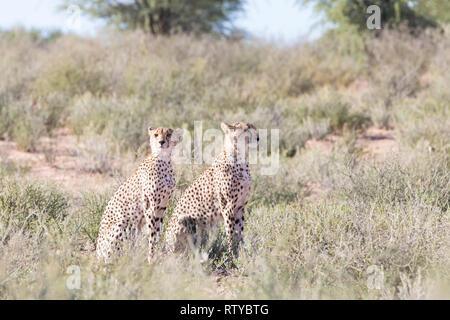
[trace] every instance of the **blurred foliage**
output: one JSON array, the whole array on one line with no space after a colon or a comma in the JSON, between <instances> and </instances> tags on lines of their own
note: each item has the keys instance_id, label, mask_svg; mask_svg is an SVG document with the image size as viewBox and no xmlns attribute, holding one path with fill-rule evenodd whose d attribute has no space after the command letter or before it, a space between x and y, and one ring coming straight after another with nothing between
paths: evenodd
<instances>
[{"instance_id":1,"label":"blurred foliage","mask_svg":"<svg viewBox=\"0 0 450 320\"><path fill-rule=\"evenodd\" d=\"M85 166L88 171L111 173L116 166L104 164L113 160L120 153L137 151L147 139L146 128L149 123L192 130L194 121L202 120L205 129L215 127L223 120L238 121L245 119L262 128L280 128L280 145L282 153L292 155L310 139L323 139L328 133L363 129L371 123L384 127L392 126L396 107L403 104L403 99L415 97L430 84L428 79L433 78L443 83L438 86L446 89L446 78L441 75L448 62L448 34L435 28L415 36L401 28L397 30L383 30L380 36L369 41L350 29L344 33L334 29L313 43L303 43L287 48L277 47L269 43L254 41L230 41L207 35L196 37L180 34L169 37L150 37L142 31L123 32L97 39L92 39L66 35L44 45L31 39L31 35L16 33L13 42L9 36L0 36L0 49L4 53L0 59L0 138L16 141L21 149L31 151L39 149L39 138L52 134L55 128L65 127L85 142L101 138L101 147L79 150L92 165ZM343 94L348 87L358 90L358 94Z\"/></svg>"},{"instance_id":2,"label":"blurred foliage","mask_svg":"<svg viewBox=\"0 0 450 320\"><path fill-rule=\"evenodd\" d=\"M242 0L149 0L120 1L110 0L82 0L72 1L67 1L61 8L68 8L76 4L83 12L92 17L106 19L108 23L112 24L122 29L141 29L154 35L158 34L167 35L176 32L210 33L213 32L223 33L227 31L233 14L242 9Z\"/></svg>"},{"instance_id":3,"label":"blurred foliage","mask_svg":"<svg viewBox=\"0 0 450 320\"><path fill-rule=\"evenodd\" d=\"M21 37L26 36L30 37L33 41L41 43L46 43L51 42L57 39L62 36L62 32L58 30L43 31L43 30L32 28L28 30L22 27L17 27L12 29L6 30L0 30L0 34L3 38L8 39L12 41L16 39Z\"/></svg>"},{"instance_id":4,"label":"blurred foliage","mask_svg":"<svg viewBox=\"0 0 450 320\"><path fill-rule=\"evenodd\" d=\"M431 20L435 21L439 23L450 23L450 1L446 0L412 0L408 2L410 2L417 12L421 14L425 17Z\"/></svg>"},{"instance_id":5,"label":"blurred foliage","mask_svg":"<svg viewBox=\"0 0 450 320\"><path fill-rule=\"evenodd\" d=\"M405 24L412 30L419 30L428 27L436 27L439 23L449 21L450 17L449 10L449 2L446 0L439 0L435 1L423 0L407 1L409 0L298 0L303 4L313 4L316 11L324 13L327 20L332 23L338 26L338 29L348 29L348 26L355 26L357 31L362 32L367 30L367 18L371 15L367 12L367 8L372 5L377 5L381 10L381 28L397 28ZM378 35L379 31L374 32Z\"/></svg>"}]
</instances>

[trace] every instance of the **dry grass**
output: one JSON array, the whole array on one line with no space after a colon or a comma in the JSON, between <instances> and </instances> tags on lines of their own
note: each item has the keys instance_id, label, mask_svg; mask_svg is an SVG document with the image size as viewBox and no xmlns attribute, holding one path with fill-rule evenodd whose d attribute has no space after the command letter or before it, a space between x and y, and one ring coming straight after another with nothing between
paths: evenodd
<instances>
[{"instance_id":1,"label":"dry grass","mask_svg":"<svg viewBox=\"0 0 450 320\"><path fill-rule=\"evenodd\" d=\"M450 297L450 223L449 218L450 176L449 55L450 38L447 30L443 33L431 32L418 38L392 31L367 43L366 51L333 49L346 47L346 39L326 39L285 49L268 44L182 36L167 38L149 38L139 33L107 35L96 40L64 36L48 42L40 42L23 33L0 35L0 130L2 152L0 173L0 298L69 299L161 299L170 298L325 299L422 299ZM223 235L220 228L211 235L209 244L187 257L167 256L161 247L156 260L151 266L145 262L146 248L144 236L130 254L107 266L97 262L92 251L101 215L108 199L145 152L146 128L149 124L193 129L194 120L202 120L204 128L217 127L221 119L249 121L259 128L280 128L280 167L275 176L259 176L258 166L252 168L254 180L245 227L246 240L235 269L225 269ZM201 166L176 165L177 189L168 214L182 191L201 170ZM68 266L79 266L81 273L81 289L69 290L66 285ZM384 274L380 289L370 289L373 266Z\"/></svg>"}]
</instances>

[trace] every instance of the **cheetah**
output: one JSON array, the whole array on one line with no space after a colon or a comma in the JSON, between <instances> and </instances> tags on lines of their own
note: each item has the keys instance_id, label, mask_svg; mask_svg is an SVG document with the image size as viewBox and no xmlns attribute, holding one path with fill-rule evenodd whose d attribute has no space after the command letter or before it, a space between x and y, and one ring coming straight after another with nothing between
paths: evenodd
<instances>
[{"instance_id":1,"label":"cheetah","mask_svg":"<svg viewBox=\"0 0 450 320\"><path fill-rule=\"evenodd\" d=\"M148 132L150 139L151 152L139 165L133 173L118 189L108 203L103 214L96 243L96 250L98 258L107 261L111 259L113 253L120 251L120 245L125 240L132 240L145 226L148 230L149 246L148 261L150 262L153 254L155 243L157 242L166 207L170 199L175 183L171 159L173 149L181 140L182 129L174 130L167 128L155 128L149 127Z\"/></svg>"},{"instance_id":2,"label":"cheetah","mask_svg":"<svg viewBox=\"0 0 450 320\"><path fill-rule=\"evenodd\" d=\"M189 242L197 243L197 238L206 235L208 230L223 219L225 223L225 228L229 257L237 257L239 244L243 240L244 220L244 212L250 193L251 179L247 157L249 148L250 138L253 143L255 138L259 141L255 126L242 122L234 123L230 125L222 122L221 127L224 133L224 141L222 150L212 163L184 192L177 203L172 216L169 221L166 237L169 252L181 251L186 249Z\"/></svg>"}]
</instances>

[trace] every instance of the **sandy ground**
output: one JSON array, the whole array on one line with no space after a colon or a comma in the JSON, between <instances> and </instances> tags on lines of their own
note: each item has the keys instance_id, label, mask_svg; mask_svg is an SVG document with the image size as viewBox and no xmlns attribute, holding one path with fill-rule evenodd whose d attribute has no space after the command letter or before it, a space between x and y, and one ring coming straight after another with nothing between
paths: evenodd
<instances>
[{"instance_id":1,"label":"sandy ground","mask_svg":"<svg viewBox=\"0 0 450 320\"><path fill-rule=\"evenodd\" d=\"M369 128L364 134L360 135L357 139L356 146L362 149L365 153L365 157L371 158L372 157L376 160L381 161L385 160L394 153L398 151L398 147L395 138L394 134L394 130L390 130L375 128Z\"/></svg>"},{"instance_id":2,"label":"sandy ground","mask_svg":"<svg viewBox=\"0 0 450 320\"><path fill-rule=\"evenodd\" d=\"M37 152L32 153L18 150L14 142L6 141L0 141L0 156L3 161L11 161L18 166L22 167L29 168L29 175L33 178L45 180L50 180L70 191L79 192L84 192L90 190L101 189L105 188L108 184L114 183L114 179L110 175L106 175L98 173L93 173L80 169L80 162L77 150L78 143L76 138L68 134L66 130L58 130L52 138L47 137L41 140L40 146Z\"/></svg>"},{"instance_id":3,"label":"sandy ground","mask_svg":"<svg viewBox=\"0 0 450 320\"><path fill-rule=\"evenodd\" d=\"M116 182L111 175L89 172L81 168L79 156L78 152L80 144L75 137L69 134L66 129L57 130L51 138L43 138L40 142L40 146L37 152L32 153L18 150L14 142L6 141L0 141L0 156L3 161L10 161L19 166L29 168L29 175L34 178L44 180L49 180L65 188L66 190L74 192L85 192L89 190L100 190ZM357 137L356 146L363 150L363 159L373 159L377 161L383 161L397 149L394 131L372 127ZM322 140L309 140L304 147L308 148L320 148L328 152L332 149L334 145L342 141L342 137L334 134L330 134Z\"/></svg>"},{"instance_id":4,"label":"sandy ground","mask_svg":"<svg viewBox=\"0 0 450 320\"><path fill-rule=\"evenodd\" d=\"M372 127L358 135L356 141L355 146L362 150L362 158L367 160L372 159L376 161L383 162L388 157L398 150L395 138L395 134L394 130L383 129ZM311 139L306 142L305 147L307 149L319 148L326 152L330 152L335 145L343 141L343 137L335 134L329 134L324 139L320 140Z\"/></svg>"},{"instance_id":5,"label":"sandy ground","mask_svg":"<svg viewBox=\"0 0 450 320\"><path fill-rule=\"evenodd\" d=\"M368 161L383 162L391 155L398 151L398 146L395 139L395 131L393 130L383 129L372 127L358 135L355 142L355 147L361 150L361 159ZM336 145L343 142L344 138L336 134L330 134L321 140L312 139L306 142L305 147L307 149L319 149L326 153L330 153ZM313 198L322 196L324 192L324 187L317 183L311 182L307 182L308 196Z\"/></svg>"}]
</instances>

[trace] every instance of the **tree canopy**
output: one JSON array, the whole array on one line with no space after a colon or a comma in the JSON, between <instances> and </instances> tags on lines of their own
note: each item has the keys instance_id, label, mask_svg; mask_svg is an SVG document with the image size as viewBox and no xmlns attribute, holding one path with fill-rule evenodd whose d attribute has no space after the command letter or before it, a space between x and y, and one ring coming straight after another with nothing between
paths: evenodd
<instances>
[{"instance_id":1,"label":"tree canopy","mask_svg":"<svg viewBox=\"0 0 450 320\"><path fill-rule=\"evenodd\" d=\"M343 27L351 25L356 26L359 31L367 30L366 22L368 17L367 8L371 5L377 5L381 10L381 28L388 27L395 28L405 24L412 29L421 29L427 27L433 26L450 21L450 1L446 0L299 0L300 3L307 4L313 4L316 11L323 12L327 20L335 24L339 27Z\"/></svg>"},{"instance_id":2,"label":"tree canopy","mask_svg":"<svg viewBox=\"0 0 450 320\"><path fill-rule=\"evenodd\" d=\"M229 28L229 24L233 14L242 10L242 0L78 0L74 1L72 0L62 7L77 5L81 9L83 13L96 18L102 18L121 29L142 29L153 34L158 34L167 35L176 32L208 33L212 32L219 33L225 33Z\"/></svg>"}]
</instances>

